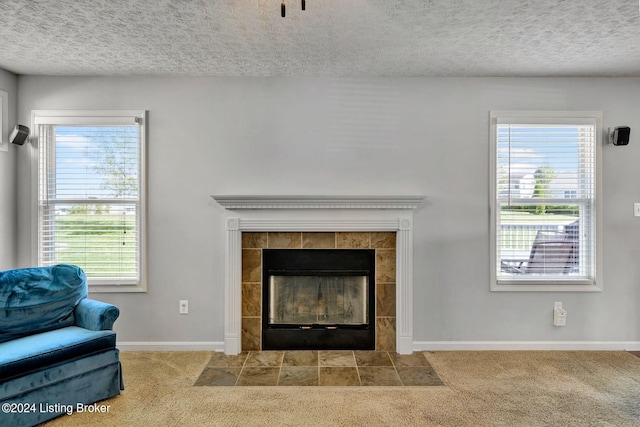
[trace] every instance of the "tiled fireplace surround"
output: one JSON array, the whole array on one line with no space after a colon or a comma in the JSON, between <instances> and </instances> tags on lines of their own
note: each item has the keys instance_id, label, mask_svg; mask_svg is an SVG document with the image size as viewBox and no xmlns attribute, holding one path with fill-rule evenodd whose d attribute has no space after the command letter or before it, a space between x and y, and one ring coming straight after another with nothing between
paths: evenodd
<instances>
[{"instance_id":1,"label":"tiled fireplace surround","mask_svg":"<svg viewBox=\"0 0 640 427\"><path fill-rule=\"evenodd\" d=\"M225 354L232 355L244 351L260 349L261 252L265 248L370 248L376 250L376 350L410 354L413 349L413 211L423 200L424 196L347 196L211 196L226 210L225 277Z\"/></svg>"},{"instance_id":2,"label":"tiled fireplace surround","mask_svg":"<svg viewBox=\"0 0 640 427\"><path fill-rule=\"evenodd\" d=\"M396 274L395 270L396 258L396 233L392 232L251 232L242 234L242 351L257 351L261 349L262 277L262 249L375 249L375 322L376 338L375 349L379 351L396 351L396 338L395 327L396 323L395 284Z\"/></svg>"}]
</instances>

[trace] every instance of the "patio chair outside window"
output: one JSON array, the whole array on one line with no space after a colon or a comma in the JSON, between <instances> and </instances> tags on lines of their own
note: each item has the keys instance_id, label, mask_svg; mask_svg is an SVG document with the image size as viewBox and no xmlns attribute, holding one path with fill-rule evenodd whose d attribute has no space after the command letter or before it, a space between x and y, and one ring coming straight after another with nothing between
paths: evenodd
<instances>
[{"instance_id":1,"label":"patio chair outside window","mask_svg":"<svg viewBox=\"0 0 640 427\"><path fill-rule=\"evenodd\" d=\"M551 275L568 274L576 266L577 260L577 245L578 243L570 233L558 232L538 231L532 246L528 261L523 262L516 266L505 263L502 264L502 271L506 273L519 274L544 274Z\"/></svg>"}]
</instances>

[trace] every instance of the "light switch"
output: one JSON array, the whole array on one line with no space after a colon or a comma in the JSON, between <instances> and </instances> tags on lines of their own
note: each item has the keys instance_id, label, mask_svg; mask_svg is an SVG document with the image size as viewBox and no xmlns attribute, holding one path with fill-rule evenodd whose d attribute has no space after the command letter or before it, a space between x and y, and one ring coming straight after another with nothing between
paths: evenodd
<instances>
[{"instance_id":1,"label":"light switch","mask_svg":"<svg viewBox=\"0 0 640 427\"><path fill-rule=\"evenodd\" d=\"M640 203L634 203L634 216L639 217L640 217Z\"/></svg>"}]
</instances>

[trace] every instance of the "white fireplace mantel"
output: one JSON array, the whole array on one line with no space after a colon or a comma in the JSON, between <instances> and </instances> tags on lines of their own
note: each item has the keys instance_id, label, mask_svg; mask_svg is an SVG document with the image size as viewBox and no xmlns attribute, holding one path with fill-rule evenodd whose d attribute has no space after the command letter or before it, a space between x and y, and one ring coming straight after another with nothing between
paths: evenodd
<instances>
[{"instance_id":1,"label":"white fireplace mantel","mask_svg":"<svg viewBox=\"0 0 640 427\"><path fill-rule=\"evenodd\" d=\"M347 231L359 232L396 231L396 351L401 354L410 354L413 350L413 210L424 200L424 196L256 196L213 195L214 200L227 209L226 221L225 274L225 353L232 355L241 352L242 312L242 232L307 231Z\"/></svg>"},{"instance_id":2,"label":"white fireplace mantel","mask_svg":"<svg viewBox=\"0 0 640 427\"><path fill-rule=\"evenodd\" d=\"M220 196L213 195L213 197L219 204L227 209L414 209L424 200L425 196L250 196L242 195Z\"/></svg>"}]
</instances>

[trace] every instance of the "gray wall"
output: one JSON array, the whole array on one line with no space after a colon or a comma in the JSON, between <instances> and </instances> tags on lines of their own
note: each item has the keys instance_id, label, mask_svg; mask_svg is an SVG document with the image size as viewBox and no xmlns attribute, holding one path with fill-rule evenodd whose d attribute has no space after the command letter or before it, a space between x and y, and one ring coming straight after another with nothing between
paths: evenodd
<instances>
[{"instance_id":1,"label":"gray wall","mask_svg":"<svg viewBox=\"0 0 640 427\"><path fill-rule=\"evenodd\" d=\"M633 218L633 201L640 201L640 169L636 165L640 152L640 79L575 78L375 78L341 79L314 77L243 78L175 78L141 77L120 78L27 76L19 78L19 120L27 123L32 109L145 109L149 111L149 291L145 294L97 294L92 296L118 305L123 313L116 326L120 341L223 341L224 210L211 200L210 194L424 194L428 200L415 212L415 341L640 341L640 218ZM489 291L489 183L489 111L493 109L600 110L604 112L604 127L626 125L632 127L631 144L626 147L604 146L604 293L498 293ZM31 233L29 149L19 151L19 264L31 264ZM562 301L569 314L566 328L552 326L553 301ZM178 300L189 299L190 315L178 315Z\"/></svg>"},{"instance_id":2,"label":"gray wall","mask_svg":"<svg viewBox=\"0 0 640 427\"><path fill-rule=\"evenodd\" d=\"M16 190L16 151L18 147L9 144L8 151L0 151L0 270L8 269L16 267L17 227ZM0 69L0 89L8 93L8 128L10 132L16 122L17 108L17 76L4 70Z\"/></svg>"}]
</instances>

